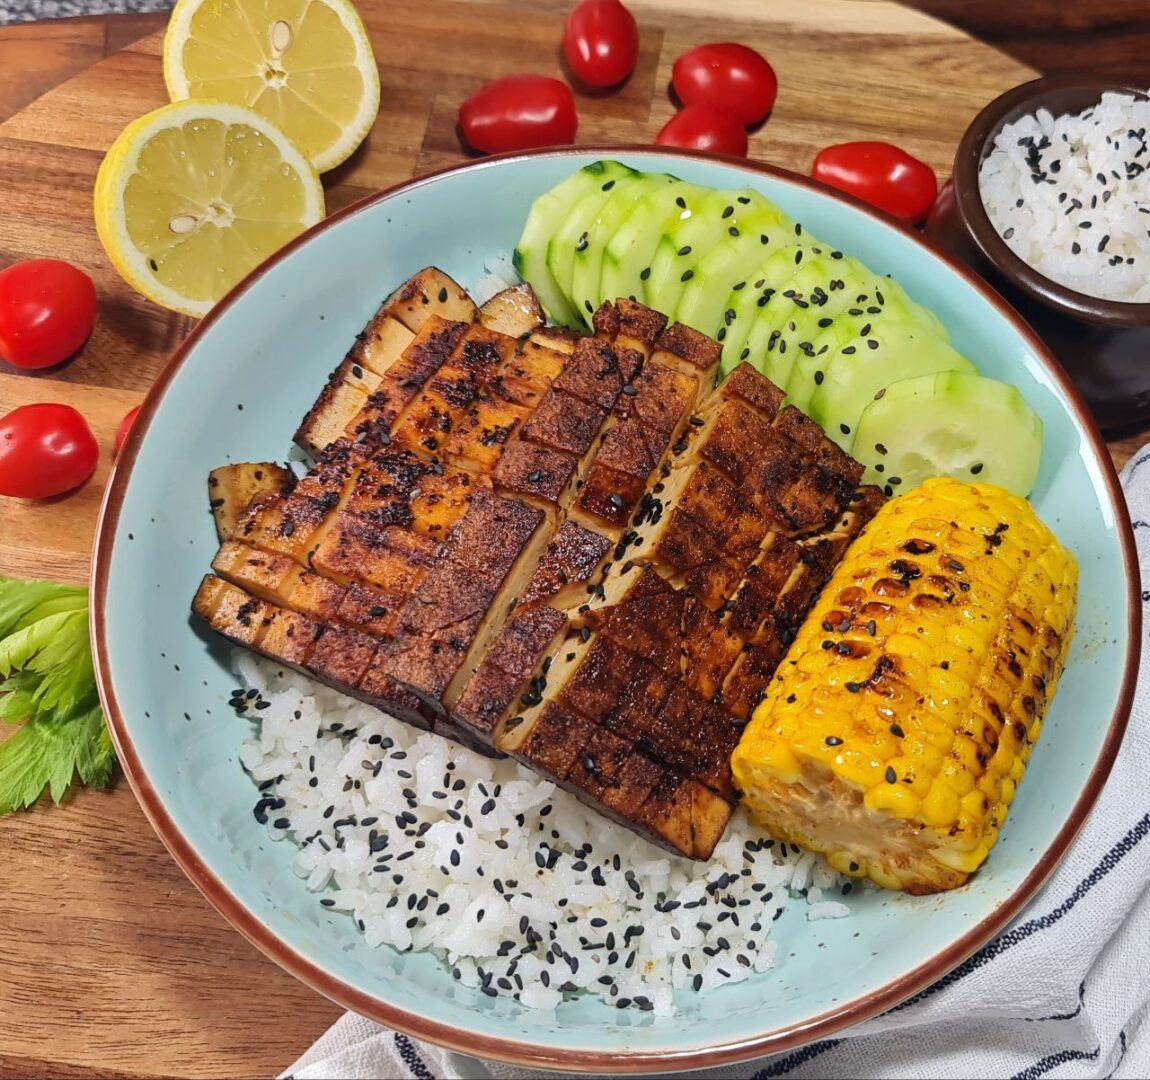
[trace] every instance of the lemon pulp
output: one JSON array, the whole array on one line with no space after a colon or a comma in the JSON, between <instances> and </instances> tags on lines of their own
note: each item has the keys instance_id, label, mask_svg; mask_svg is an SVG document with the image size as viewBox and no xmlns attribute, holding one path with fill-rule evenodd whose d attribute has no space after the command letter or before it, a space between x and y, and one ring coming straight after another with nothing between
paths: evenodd
<instances>
[{"instance_id":1,"label":"lemon pulp","mask_svg":"<svg viewBox=\"0 0 1150 1080\"><path fill-rule=\"evenodd\" d=\"M157 302L186 313L200 315L262 261L324 215L322 189L313 169L286 137L253 112L228 104L195 101L165 107L129 125L108 153L98 175L95 197L97 231L113 263L131 285Z\"/></svg>"},{"instance_id":2,"label":"lemon pulp","mask_svg":"<svg viewBox=\"0 0 1150 1080\"><path fill-rule=\"evenodd\" d=\"M164 73L171 99L205 98L249 106L288 135L319 171L326 171L346 159L362 141L379 111L379 74L363 24L349 0L180 0L173 11L164 44Z\"/></svg>"}]
</instances>

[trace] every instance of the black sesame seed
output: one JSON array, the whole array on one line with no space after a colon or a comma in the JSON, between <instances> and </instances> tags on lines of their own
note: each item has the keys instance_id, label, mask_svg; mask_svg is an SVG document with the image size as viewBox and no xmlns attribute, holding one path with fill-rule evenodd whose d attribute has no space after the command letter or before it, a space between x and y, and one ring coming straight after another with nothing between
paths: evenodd
<instances>
[{"instance_id":1,"label":"black sesame seed","mask_svg":"<svg viewBox=\"0 0 1150 1080\"><path fill-rule=\"evenodd\" d=\"M888 766L885 773L885 781L892 784L897 782L897 775L893 767Z\"/></svg>"},{"instance_id":2,"label":"black sesame seed","mask_svg":"<svg viewBox=\"0 0 1150 1080\"><path fill-rule=\"evenodd\" d=\"M825 743L830 746L837 746L842 745L843 741L842 738L835 736L827 736L825 739Z\"/></svg>"}]
</instances>

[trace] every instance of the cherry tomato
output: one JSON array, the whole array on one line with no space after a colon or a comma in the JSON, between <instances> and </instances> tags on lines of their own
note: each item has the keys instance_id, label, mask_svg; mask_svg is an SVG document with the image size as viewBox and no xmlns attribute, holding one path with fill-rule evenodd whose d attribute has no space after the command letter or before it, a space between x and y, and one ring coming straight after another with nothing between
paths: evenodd
<instances>
[{"instance_id":1,"label":"cherry tomato","mask_svg":"<svg viewBox=\"0 0 1150 1080\"><path fill-rule=\"evenodd\" d=\"M36 499L46 498L72 490L86 481L95 471L99 456L97 441L84 418L78 411L68 405L44 403L19 407L0 419L0 495Z\"/></svg>"},{"instance_id":2,"label":"cherry tomato","mask_svg":"<svg viewBox=\"0 0 1150 1080\"><path fill-rule=\"evenodd\" d=\"M571 12L566 22L563 39L564 54L572 73L586 85L602 88L613 86L625 80L634 70L639 50L639 35L635 18L619 0L582 0Z\"/></svg>"},{"instance_id":3,"label":"cherry tomato","mask_svg":"<svg viewBox=\"0 0 1150 1080\"><path fill-rule=\"evenodd\" d=\"M465 140L473 147L487 153L507 152L573 142L577 128L577 118L573 94L566 84L556 79L539 75L512 75L493 80L475 91L460 107L459 120Z\"/></svg>"},{"instance_id":4,"label":"cherry tomato","mask_svg":"<svg viewBox=\"0 0 1150 1080\"><path fill-rule=\"evenodd\" d=\"M748 138L744 126L727 112L702 105L690 105L677 112L656 136L655 142L659 145L685 148L735 156L746 156L748 151Z\"/></svg>"},{"instance_id":5,"label":"cherry tomato","mask_svg":"<svg viewBox=\"0 0 1150 1080\"><path fill-rule=\"evenodd\" d=\"M91 280L85 273L65 262L49 259L35 259L17 263L0 272L0 356L19 367L39 368L58 364L76 352L88 337L94 324L96 309L96 290Z\"/></svg>"},{"instance_id":6,"label":"cherry tomato","mask_svg":"<svg viewBox=\"0 0 1150 1080\"><path fill-rule=\"evenodd\" d=\"M141 406L136 406L127 413L123 418L117 430L115 437L115 451L118 455L140 411Z\"/></svg>"},{"instance_id":7,"label":"cherry tomato","mask_svg":"<svg viewBox=\"0 0 1150 1080\"><path fill-rule=\"evenodd\" d=\"M705 105L725 110L745 126L756 124L770 112L777 94L777 78L770 64L755 50L737 43L713 43L697 46L682 54L673 65L672 81L675 91L684 105Z\"/></svg>"},{"instance_id":8,"label":"cherry tomato","mask_svg":"<svg viewBox=\"0 0 1150 1080\"><path fill-rule=\"evenodd\" d=\"M926 218L938 192L937 178L930 167L893 144L874 141L860 141L827 147L817 155L812 168L812 176L825 184L853 195L909 224L918 224Z\"/></svg>"}]
</instances>

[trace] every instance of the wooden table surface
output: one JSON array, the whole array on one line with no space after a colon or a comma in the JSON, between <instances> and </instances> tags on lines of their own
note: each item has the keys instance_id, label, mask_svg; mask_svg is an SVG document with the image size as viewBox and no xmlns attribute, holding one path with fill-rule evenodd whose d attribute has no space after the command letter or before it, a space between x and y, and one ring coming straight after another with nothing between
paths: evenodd
<instances>
[{"instance_id":1,"label":"wooden table surface","mask_svg":"<svg viewBox=\"0 0 1150 1080\"><path fill-rule=\"evenodd\" d=\"M0 848L6 873L4 946L0 951L0 1077L270 1076L285 1068L341 1011L277 969L230 929L182 876L147 824L122 780L108 793L82 793L61 810L43 808L0 820ZM1099 0L1072 6L1057 0L917 0L911 4L999 45L1012 59L905 8L864 0L629 0L642 26L644 46L637 75L618 97L579 101L587 137L607 141L649 138L671 111L664 90L675 54L694 42L731 36L759 46L776 62L785 91L803 70L816 88L821 74L841 90L834 121L785 102L752 142L752 156L804 171L820 143L888 134L946 174L956 139L981 104L1036 71L1105 68L1150 82L1150 17L1145 0ZM116 422L143 395L163 359L190 325L125 294L93 246L88 194L92 171L122 119L102 114L104 95L131 94L138 113L161 102L156 33L166 16L143 14L0 28L0 266L31 254L69 256L94 272L102 298L101 326L80 358L44 377L20 376L0 363L0 414L29 400L67 400L87 413L106 452L97 479L77 495L48 506L0 505L0 572L85 581L91 532ZM368 148L330 178L329 206L340 205L364 190L461 157L453 132L454 107L488 72L552 68L566 0L360 0L382 64L385 112ZM1110 445L1119 464L1147 436L1140 431ZM467 49L451 51L443 32L450 23ZM400 37L397 7L417 28ZM483 35L481 40L457 31L461 19ZM860 119L865 104L875 126Z\"/></svg>"}]
</instances>

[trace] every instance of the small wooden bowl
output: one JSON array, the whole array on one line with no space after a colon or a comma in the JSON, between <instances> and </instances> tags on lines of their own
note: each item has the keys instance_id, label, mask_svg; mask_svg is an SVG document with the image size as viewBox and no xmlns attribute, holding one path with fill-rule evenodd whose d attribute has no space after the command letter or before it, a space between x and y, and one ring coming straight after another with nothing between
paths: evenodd
<instances>
[{"instance_id":1,"label":"small wooden bowl","mask_svg":"<svg viewBox=\"0 0 1150 1080\"><path fill-rule=\"evenodd\" d=\"M974 120L959 143L951 181L943 189L924 230L928 238L963 261L991 283L1040 334L1081 390L1102 429L1110 433L1150 418L1150 303L1126 303L1088 296L1050 280L1018 257L1000 236L986 212L979 189L979 169L1002 127L1043 107L1056 116L1081 111L1098 102L1104 92L1115 91L1145 95L1145 89L1100 75L1070 74L1040 78L1010 90L987 105Z\"/></svg>"}]
</instances>

